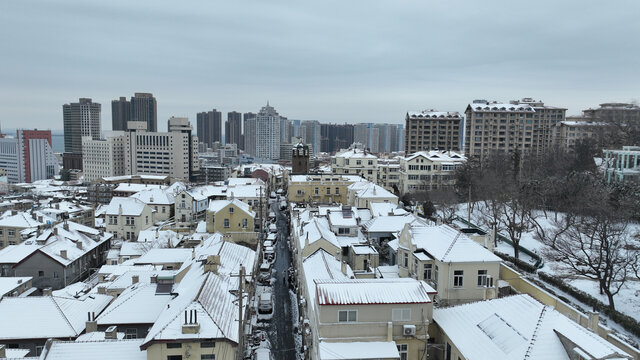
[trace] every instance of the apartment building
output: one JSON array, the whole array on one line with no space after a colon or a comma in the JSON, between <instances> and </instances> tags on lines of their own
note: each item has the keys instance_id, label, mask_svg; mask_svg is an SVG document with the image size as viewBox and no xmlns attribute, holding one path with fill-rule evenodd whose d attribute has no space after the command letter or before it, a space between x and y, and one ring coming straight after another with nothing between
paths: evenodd
<instances>
[{"instance_id":1,"label":"apartment building","mask_svg":"<svg viewBox=\"0 0 640 360\"><path fill-rule=\"evenodd\" d=\"M622 146L637 145L639 140L638 135L640 132L640 108L637 104L623 103L604 103L595 108L590 108L583 111L583 116L593 122L598 122L606 124L609 126L605 143L605 146L612 148L621 148Z\"/></svg>"},{"instance_id":2,"label":"apartment building","mask_svg":"<svg viewBox=\"0 0 640 360\"><path fill-rule=\"evenodd\" d=\"M197 133L199 144L204 144L205 147L211 148L215 142L221 142L222 138L222 113L214 109L211 111L197 113Z\"/></svg>"},{"instance_id":3,"label":"apartment building","mask_svg":"<svg viewBox=\"0 0 640 360\"><path fill-rule=\"evenodd\" d=\"M442 150L461 151L462 132L461 123L463 118L459 112L443 112L432 110L425 110L418 112L407 112L405 119L405 125L406 131L405 144L406 154L409 155L419 151Z\"/></svg>"},{"instance_id":4,"label":"apartment building","mask_svg":"<svg viewBox=\"0 0 640 360\"><path fill-rule=\"evenodd\" d=\"M331 166L333 174L355 175L360 176L370 181L376 182L378 179L378 157L365 150L353 146L348 149L341 151L331 157Z\"/></svg>"},{"instance_id":5,"label":"apartment building","mask_svg":"<svg viewBox=\"0 0 640 360\"><path fill-rule=\"evenodd\" d=\"M125 143L128 139L124 132L113 132L104 139L97 139L95 140L91 137L82 137L83 165L84 180L93 182L106 177L122 176L126 174L126 167L125 162L126 158L125 151Z\"/></svg>"},{"instance_id":6,"label":"apartment building","mask_svg":"<svg viewBox=\"0 0 640 360\"><path fill-rule=\"evenodd\" d=\"M319 174L317 175L292 175L289 177L288 192L287 194L289 202L312 203L347 203L347 187L357 181L366 181L362 178L357 176L335 175L327 175Z\"/></svg>"},{"instance_id":7,"label":"apartment building","mask_svg":"<svg viewBox=\"0 0 640 360\"><path fill-rule=\"evenodd\" d=\"M397 193L399 188L400 170L400 161L399 157L395 157L391 158L378 158L378 176L377 183L382 186L386 189L393 192Z\"/></svg>"},{"instance_id":8,"label":"apartment building","mask_svg":"<svg viewBox=\"0 0 640 360\"><path fill-rule=\"evenodd\" d=\"M599 150L603 148L605 140L605 134L610 131L610 126L603 122L596 122L584 117L567 117L567 120L559 122L553 127L553 142L556 147L564 151L571 153L575 151L576 145L583 141L591 141Z\"/></svg>"},{"instance_id":9,"label":"apartment building","mask_svg":"<svg viewBox=\"0 0 640 360\"><path fill-rule=\"evenodd\" d=\"M105 211L106 228L107 232L114 234L117 238L129 240L135 240L138 236L139 232L153 226L155 219L154 215L155 211L148 205L136 198L131 198L113 197Z\"/></svg>"},{"instance_id":10,"label":"apartment building","mask_svg":"<svg viewBox=\"0 0 640 360\"><path fill-rule=\"evenodd\" d=\"M41 215L36 213L18 212L13 212L12 215L0 219L0 249L10 245L17 245L27 239L31 233L45 226L45 221L55 221L49 217L45 218Z\"/></svg>"},{"instance_id":11,"label":"apartment building","mask_svg":"<svg viewBox=\"0 0 640 360\"><path fill-rule=\"evenodd\" d=\"M553 128L557 123L565 120L566 108L546 106L542 101L535 101L530 98L525 98L519 101L512 101L508 103L490 102L483 100L476 100L467 106L465 113L465 155L482 158L491 152L504 152L508 153L517 151L523 154L528 153L541 153L553 146Z\"/></svg>"},{"instance_id":12,"label":"apartment building","mask_svg":"<svg viewBox=\"0 0 640 360\"><path fill-rule=\"evenodd\" d=\"M95 139L100 139L101 123L101 104L92 102L91 98L80 98L78 102L63 105L64 137L64 142L65 152L63 156L63 167L66 169L78 169L82 170L82 136L89 136Z\"/></svg>"},{"instance_id":13,"label":"apartment building","mask_svg":"<svg viewBox=\"0 0 640 360\"><path fill-rule=\"evenodd\" d=\"M440 189L455 185L454 171L466 162L466 157L460 153L445 151L430 151L426 152L420 151L406 157L400 158L398 189L400 194Z\"/></svg>"}]
</instances>

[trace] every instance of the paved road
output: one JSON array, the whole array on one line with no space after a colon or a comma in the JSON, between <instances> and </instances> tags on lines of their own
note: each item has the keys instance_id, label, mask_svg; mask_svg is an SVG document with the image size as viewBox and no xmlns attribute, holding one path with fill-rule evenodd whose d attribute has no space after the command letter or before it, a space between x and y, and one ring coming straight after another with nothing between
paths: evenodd
<instances>
[{"instance_id":1,"label":"paved road","mask_svg":"<svg viewBox=\"0 0 640 360\"><path fill-rule=\"evenodd\" d=\"M268 331L273 353L275 359L292 360L296 360L296 350L293 335L293 320L291 316L291 299L289 293L288 283L283 283L283 271L286 271L291 265L291 254L287 242L287 238L289 234L289 229L287 219L284 213L279 211L278 201L270 207L276 214L277 218L278 240L276 246L276 261L274 267L276 271L276 281L274 285L274 314Z\"/></svg>"}]
</instances>

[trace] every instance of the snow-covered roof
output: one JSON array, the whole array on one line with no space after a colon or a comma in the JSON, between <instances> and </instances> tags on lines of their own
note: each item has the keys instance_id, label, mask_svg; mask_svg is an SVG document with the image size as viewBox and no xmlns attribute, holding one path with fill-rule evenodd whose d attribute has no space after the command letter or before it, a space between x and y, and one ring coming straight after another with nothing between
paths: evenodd
<instances>
[{"instance_id":1,"label":"snow-covered roof","mask_svg":"<svg viewBox=\"0 0 640 360\"><path fill-rule=\"evenodd\" d=\"M0 250L0 264L15 264L20 262L41 247L33 242L29 244L27 244L24 242L18 245L10 245Z\"/></svg>"},{"instance_id":2,"label":"snow-covered roof","mask_svg":"<svg viewBox=\"0 0 640 360\"><path fill-rule=\"evenodd\" d=\"M530 296L523 294L488 301L484 301L446 308L435 308L433 314L433 319L447 335L467 360L546 359L570 359L569 353L575 346L595 359L612 358L627 358L628 355L608 342L564 316L549 306L545 306ZM560 335L572 343L569 350L563 346Z\"/></svg>"},{"instance_id":3,"label":"snow-covered roof","mask_svg":"<svg viewBox=\"0 0 640 360\"><path fill-rule=\"evenodd\" d=\"M348 227L357 227L357 223L356 218L354 212L350 209L344 209L337 211L329 211L328 216L331 226Z\"/></svg>"},{"instance_id":4,"label":"snow-covered roof","mask_svg":"<svg viewBox=\"0 0 640 360\"><path fill-rule=\"evenodd\" d=\"M369 199L397 199L397 196L380 186L370 182L365 183L356 183L349 185L348 189L356 191L356 197L360 198Z\"/></svg>"},{"instance_id":5,"label":"snow-covered roof","mask_svg":"<svg viewBox=\"0 0 640 360\"><path fill-rule=\"evenodd\" d=\"M63 265L68 265L113 237L112 233L106 233L100 234L100 231L83 225L69 221L65 223L67 227L65 230L65 225L61 223L54 226L54 228L46 230L39 236L29 239L29 241L44 242L44 245L36 250L41 252ZM66 250L66 255L61 254Z\"/></svg>"},{"instance_id":6,"label":"snow-covered roof","mask_svg":"<svg viewBox=\"0 0 640 360\"><path fill-rule=\"evenodd\" d=\"M15 326L0 326L0 340L25 339L66 338L74 338L84 331L88 312L100 313L112 299L111 295L94 294L83 299L67 298L52 296L30 297L6 297L0 300L0 317L5 324L15 324Z\"/></svg>"},{"instance_id":7,"label":"snow-covered roof","mask_svg":"<svg viewBox=\"0 0 640 360\"><path fill-rule=\"evenodd\" d=\"M263 197L265 196L266 190L264 185L237 185L235 186L231 186L227 187L226 195L228 199L235 198L256 198L260 197L261 192Z\"/></svg>"},{"instance_id":8,"label":"snow-covered roof","mask_svg":"<svg viewBox=\"0 0 640 360\"><path fill-rule=\"evenodd\" d=\"M418 151L403 159L407 161L410 161L418 157L423 157L431 161L438 162L446 163L455 164L466 162L466 158L464 154L451 151L432 150L428 151Z\"/></svg>"},{"instance_id":9,"label":"snow-covered roof","mask_svg":"<svg viewBox=\"0 0 640 360\"><path fill-rule=\"evenodd\" d=\"M413 224L410 229L411 240L417 250L423 250L433 258L441 262L501 262L500 258L461 232L447 225L429 226L431 225L417 225Z\"/></svg>"},{"instance_id":10,"label":"snow-covered roof","mask_svg":"<svg viewBox=\"0 0 640 360\"><path fill-rule=\"evenodd\" d=\"M317 280L315 280L318 305L352 305L395 304L404 304L427 303L431 302L430 294L438 293L424 281L407 278L401 278L392 280L382 279Z\"/></svg>"},{"instance_id":11,"label":"snow-covered roof","mask_svg":"<svg viewBox=\"0 0 640 360\"><path fill-rule=\"evenodd\" d=\"M44 223L38 221L32 217L29 213L25 212L19 212L18 214L0 219L0 227L28 228L40 226L45 225Z\"/></svg>"},{"instance_id":12,"label":"snow-covered roof","mask_svg":"<svg viewBox=\"0 0 640 360\"><path fill-rule=\"evenodd\" d=\"M309 223L303 226L302 231L299 238L300 246L303 249L308 238L308 243L311 244L321 239L325 239L325 240L339 248L340 246L335 234L330 230L329 224L327 218L313 218Z\"/></svg>"},{"instance_id":13,"label":"snow-covered roof","mask_svg":"<svg viewBox=\"0 0 640 360\"><path fill-rule=\"evenodd\" d=\"M384 202L372 202L369 204L370 210L370 217L387 216L391 213L393 215L403 215L407 214L407 211L401 208L398 208L398 205L392 203Z\"/></svg>"},{"instance_id":14,"label":"snow-covered roof","mask_svg":"<svg viewBox=\"0 0 640 360\"><path fill-rule=\"evenodd\" d=\"M161 264L184 263L188 259L192 258L192 249L180 248L155 248L148 251L148 252L139 258L133 260L134 264Z\"/></svg>"},{"instance_id":15,"label":"snow-covered roof","mask_svg":"<svg viewBox=\"0 0 640 360\"><path fill-rule=\"evenodd\" d=\"M381 216L375 217L368 221L363 224L364 230L369 233L395 233L401 231L405 225L413 223L426 225L426 223L421 219L412 214L408 214L403 216Z\"/></svg>"},{"instance_id":16,"label":"snow-covered roof","mask_svg":"<svg viewBox=\"0 0 640 360\"><path fill-rule=\"evenodd\" d=\"M121 183L112 191L117 192L125 192L133 194L141 191L153 189L164 189L168 187L165 185L146 184L126 183Z\"/></svg>"},{"instance_id":17,"label":"snow-covered roof","mask_svg":"<svg viewBox=\"0 0 640 360\"><path fill-rule=\"evenodd\" d=\"M347 359L352 360L363 359L401 359L395 342L336 342L331 342L323 341L319 343L320 360L342 360Z\"/></svg>"},{"instance_id":18,"label":"snow-covered roof","mask_svg":"<svg viewBox=\"0 0 640 360\"><path fill-rule=\"evenodd\" d=\"M206 185L204 186L200 186L189 189L187 192L194 200L199 201L205 200L211 197L218 196L218 197L225 196L227 190L225 186Z\"/></svg>"},{"instance_id":19,"label":"snow-covered roof","mask_svg":"<svg viewBox=\"0 0 640 360\"><path fill-rule=\"evenodd\" d=\"M342 152L340 152L336 153L335 157L339 157L347 159L347 158L368 159L377 159L377 156L374 155L369 152L362 150L363 149L351 148L353 149L348 149Z\"/></svg>"},{"instance_id":20,"label":"snow-covered roof","mask_svg":"<svg viewBox=\"0 0 640 360\"><path fill-rule=\"evenodd\" d=\"M354 274L349 265L345 264L345 269L346 274L342 272L342 264L335 256L322 249L321 249L308 256L303 262L304 274L306 287L309 292L308 295L315 298L315 280L331 279L334 280L347 280L354 277ZM315 306L315 302L312 298L308 303L311 307Z\"/></svg>"},{"instance_id":21,"label":"snow-covered roof","mask_svg":"<svg viewBox=\"0 0 640 360\"><path fill-rule=\"evenodd\" d=\"M101 331L95 331L93 332L85 333L79 336L75 341L78 342L83 342L100 341L105 340L106 336L105 332ZM125 338L125 333L123 332L118 332L117 331L116 336L118 340L121 340Z\"/></svg>"},{"instance_id":22,"label":"snow-covered roof","mask_svg":"<svg viewBox=\"0 0 640 360\"><path fill-rule=\"evenodd\" d=\"M3 359L19 359L26 358L28 354L28 353L32 350L28 349L10 348L10 349L5 348L5 352L6 358ZM40 359L37 357L30 357L27 359Z\"/></svg>"},{"instance_id":23,"label":"snow-covered roof","mask_svg":"<svg viewBox=\"0 0 640 360\"><path fill-rule=\"evenodd\" d=\"M53 341L50 348L40 357L40 360L84 360L88 359L97 360L111 360L115 359L122 360L146 360L147 356L146 351L141 350L142 339L129 339L125 340L114 340L88 341L75 342L63 341Z\"/></svg>"},{"instance_id":24,"label":"snow-covered roof","mask_svg":"<svg viewBox=\"0 0 640 360\"><path fill-rule=\"evenodd\" d=\"M169 191L164 189L158 188L154 188L152 189L145 189L130 196L133 198L135 198L147 204L152 205L167 205L174 204L174 195Z\"/></svg>"},{"instance_id":25,"label":"snow-covered roof","mask_svg":"<svg viewBox=\"0 0 640 360\"><path fill-rule=\"evenodd\" d=\"M140 216L144 210L146 204L138 199L131 197L113 197L110 202L105 211L105 215L115 215L136 216Z\"/></svg>"},{"instance_id":26,"label":"snow-covered roof","mask_svg":"<svg viewBox=\"0 0 640 360\"><path fill-rule=\"evenodd\" d=\"M153 175L141 174L137 174L135 175L127 175L117 176L103 177L102 179L107 182L120 181L130 180L136 178L134 179L151 180L164 180L168 178L170 176L166 175Z\"/></svg>"},{"instance_id":27,"label":"snow-covered roof","mask_svg":"<svg viewBox=\"0 0 640 360\"><path fill-rule=\"evenodd\" d=\"M9 293L22 284L27 282L33 278L31 277L0 277L0 298Z\"/></svg>"},{"instance_id":28,"label":"snow-covered roof","mask_svg":"<svg viewBox=\"0 0 640 360\"><path fill-rule=\"evenodd\" d=\"M255 216L255 212L251 211L251 207L247 204L235 198L231 200L216 200L210 201L208 209L209 212L216 213L231 204L253 217Z\"/></svg>"},{"instance_id":29,"label":"snow-covered roof","mask_svg":"<svg viewBox=\"0 0 640 360\"><path fill-rule=\"evenodd\" d=\"M350 245L353 250L354 254L359 255L377 255L378 253L376 249L372 246L367 244L360 244L356 245Z\"/></svg>"},{"instance_id":30,"label":"snow-covered roof","mask_svg":"<svg viewBox=\"0 0 640 360\"><path fill-rule=\"evenodd\" d=\"M487 103L477 103L469 104L468 108L475 112L485 112L489 111L493 112L504 111L533 112L535 112L535 110L531 105L527 104L516 104L504 103L491 102Z\"/></svg>"},{"instance_id":31,"label":"snow-covered roof","mask_svg":"<svg viewBox=\"0 0 640 360\"><path fill-rule=\"evenodd\" d=\"M150 324L154 323L160 314L166 307L169 302L173 297L169 294L156 294L157 284L152 283L148 284L137 283L131 286L123 291L104 311L96 320L99 325L138 324Z\"/></svg>"},{"instance_id":32,"label":"snow-covered roof","mask_svg":"<svg viewBox=\"0 0 640 360\"><path fill-rule=\"evenodd\" d=\"M456 111L447 112L431 110L425 110L421 111L410 111L406 114L411 118L429 118L450 119L460 119L461 117L460 113Z\"/></svg>"},{"instance_id":33,"label":"snow-covered roof","mask_svg":"<svg viewBox=\"0 0 640 360\"><path fill-rule=\"evenodd\" d=\"M171 230L157 230L157 228L149 228L151 229L141 230L139 233L137 240L138 243L150 242L159 244L157 247L167 247L170 241L172 247L176 247L181 241L183 237L182 235L178 233Z\"/></svg>"}]
</instances>

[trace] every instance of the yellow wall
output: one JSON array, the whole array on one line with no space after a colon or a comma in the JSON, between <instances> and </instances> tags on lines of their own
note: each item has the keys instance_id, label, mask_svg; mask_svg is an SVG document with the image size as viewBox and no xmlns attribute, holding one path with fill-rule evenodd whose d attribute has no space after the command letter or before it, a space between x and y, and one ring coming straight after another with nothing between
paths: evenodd
<instances>
[{"instance_id":1,"label":"yellow wall","mask_svg":"<svg viewBox=\"0 0 640 360\"><path fill-rule=\"evenodd\" d=\"M295 181L290 181L288 188L288 198L289 202L308 202L310 198L312 202L323 203L329 203L334 202L347 204L347 187L353 182L344 180L340 176L322 175L308 175L305 181L301 182ZM327 188L330 188L330 194L327 194ZM318 195L315 194L316 187L318 190ZM336 194L336 188L339 188L338 194Z\"/></svg>"},{"instance_id":2,"label":"yellow wall","mask_svg":"<svg viewBox=\"0 0 640 360\"><path fill-rule=\"evenodd\" d=\"M206 219L207 223L207 232L211 233L218 232L224 234L235 232L254 232L254 217L242 209L232 203L228 205L216 212L207 211L207 215ZM224 227L225 218L229 220L229 227ZM246 219L247 221L247 228L242 227L242 222ZM233 211L231 214L228 210L233 207Z\"/></svg>"},{"instance_id":3,"label":"yellow wall","mask_svg":"<svg viewBox=\"0 0 640 360\"><path fill-rule=\"evenodd\" d=\"M216 341L214 348L201 348L199 342L193 342L183 343L181 348L175 348L168 349L164 343L153 344L147 348L147 360L166 360L167 356L172 355L182 355L184 359L200 359L202 354L214 354L216 360L235 360L235 356L236 346L224 341ZM187 357L187 352L189 353L190 357Z\"/></svg>"}]
</instances>

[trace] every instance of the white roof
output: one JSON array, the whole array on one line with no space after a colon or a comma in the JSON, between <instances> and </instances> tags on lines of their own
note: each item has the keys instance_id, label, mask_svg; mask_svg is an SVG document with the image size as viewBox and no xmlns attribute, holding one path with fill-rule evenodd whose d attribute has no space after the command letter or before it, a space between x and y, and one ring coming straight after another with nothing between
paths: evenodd
<instances>
[{"instance_id":1,"label":"white roof","mask_svg":"<svg viewBox=\"0 0 640 360\"><path fill-rule=\"evenodd\" d=\"M369 204L370 209L370 217L387 216L391 213L394 215L403 215L407 214L407 211L401 208L398 208L398 205L392 203L386 202L373 202Z\"/></svg>"},{"instance_id":2,"label":"white roof","mask_svg":"<svg viewBox=\"0 0 640 360\"><path fill-rule=\"evenodd\" d=\"M412 118L442 118L440 119L453 118L460 119L461 117L460 113L456 111L448 112L439 111L431 110L425 110L421 111L410 111L406 114Z\"/></svg>"},{"instance_id":3,"label":"white roof","mask_svg":"<svg viewBox=\"0 0 640 360\"><path fill-rule=\"evenodd\" d=\"M105 340L105 332L99 331L95 331L93 332L85 333L79 336L75 341L78 342L83 342L100 341ZM118 340L121 340L125 338L125 333L123 332L118 332L117 331L116 336Z\"/></svg>"},{"instance_id":4,"label":"white roof","mask_svg":"<svg viewBox=\"0 0 640 360\"><path fill-rule=\"evenodd\" d=\"M326 218L312 218L309 223L303 226L302 231L299 238L300 246L303 249L308 238L309 245L319 240L324 239L339 248L340 248L340 244L337 239L336 236L330 229L328 221Z\"/></svg>"},{"instance_id":5,"label":"white roof","mask_svg":"<svg viewBox=\"0 0 640 360\"><path fill-rule=\"evenodd\" d=\"M6 297L0 300L0 317L5 324L20 324L20 326L0 326L0 340L21 339L74 338L84 331L88 312L100 313L113 298L109 295L93 294L81 300L73 298L66 298L54 296L30 297Z\"/></svg>"},{"instance_id":6,"label":"white roof","mask_svg":"<svg viewBox=\"0 0 640 360\"><path fill-rule=\"evenodd\" d=\"M165 185L146 184L124 183L120 183L114 190L114 192L128 192L133 194L144 190L155 189L163 189L168 187Z\"/></svg>"},{"instance_id":7,"label":"white roof","mask_svg":"<svg viewBox=\"0 0 640 360\"><path fill-rule=\"evenodd\" d=\"M535 112L535 109L531 105L527 104L516 104L504 103L491 102L487 103L477 103L469 104L468 107L472 109L473 112L480 111L518 111Z\"/></svg>"},{"instance_id":8,"label":"white roof","mask_svg":"<svg viewBox=\"0 0 640 360\"><path fill-rule=\"evenodd\" d=\"M430 294L436 294L436 291L423 281L409 278L391 279L360 279L338 280L315 280L317 296L317 301L319 305L329 305L392 304L427 303L431 302Z\"/></svg>"},{"instance_id":9,"label":"white roof","mask_svg":"<svg viewBox=\"0 0 640 360\"><path fill-rule=\"evenodd\" d=\"M426 225L424 220L420 219L413 214L409 214L404 216L381 216L375 217L363 224L363 228L369 233L375 233L379 232L386 233L394 233L398 232L402 230L406 224L410 223L422 224Z\"/></svg>"},{"instance_id":10,"label":"white roof","mask_svg":"<svg viewBox=\"0 0 640 360\"><path fill-rule=\"evenodd\" d=\"M183 236L180 234L171 230L157 230L157 228L149 228L151 229L141 230L139 233L137 240L138 243L144 243L153 242L158 244L157 248L158 247L167 247L170 241L172 247L176 247L181 241Z\"/></svg>"},{"instance_id":11,"label":"white roof","mask_svg":"<svg viewBox=\"0 0 640 360\"><path fill-rule=\"evenodd\" d=\"M25 358L28 354L30 351L30 349L26 349L8 348L10 349L5 348L5 351L6 359L12 359ZM30 359L34 359L33 357L30 357ZM38 359L37 356L35 359Z\"/></svg>"},{"instance_id":12,"label":"white roof","mask_svg":"<svg viewBox=\"0 0 640 360\"><path fill-rule=\"evenodd\" d=\"M124 290L106 310L96 318L98 325L140 324L153 324L172 298L170 294L156 294L156 290L157 284L144 284L138 283ZM129 285L131 283L129 278Z\"/></svg>"},{"instance_id":13,"label":"white roof","mask_svg":"<svg viewBox=\"0 0 640 360\"><path fill-rule=\"evenodd\" d=\"M308 295L315 298L316 294L315 289L315 280L331 279L336 280L347 280L354 277L354 274L349 265L346 265L346 275L342 271L342 263L333 255L324 250L320 249L309 256L303 261L304 274L306 287L309 293ZM309 299L308 303L310 307L316 306L314 299Z\"/></svg>"},{"instance_id":14,"label":"white roof","mask_svg":"<svg viewBox=\"0 0 640 360\"><path fill-rule=\"evenodd\" d=\"M333 226L348 227L357 227L356 215L353 210L349 209L344 209L342 210L334 211L330 211L328 216L330 224Z\"/></svg>"},{"instance_id":15,"label":"white roof","mask_svg":"<svg viewBox=\"0 0 640 360\"><path fill-rule=\"evenodd\" d=\"M18 245L10 245L0 250L0 264L14 264L18 263L30 255L38 249L41 246L34 243L36 242L31 242L28 244L24 242Z\"/></svg>"},{"instance_id":16,"label":"white roof","mask_svg":"<svg viewBox=\"0 0 640 360\"><path fill-rule=\"evenodd\" d=\"M226 193L226 186L206 185L204 186L200 186L189 189L187 192L194 200L199 201L208 199L209 197L220 196L224 196Z\"/></svg>"},{"instance_id":17,"label":"white roof","mask_svg":"<svg viewBox=\"0 0 640 360\"><path fill-rule=\"evenodd\" d=\"M0 219L0 227L28 228L35 227L42 225L44 225L44 223L38 221L32 218L30 214L25 212L21 212L17 214Z\"/></svg>"},{"instance_id":18,"label":"white roof","mask_svg":"<svg viewBox=\"0 0 640 360\"><path fill-rule=\"evenodd\" d=\"M70 342L56 341L52 342L51 348L40 357L40 360L84 360L88 359L95 360L111 360L115 359L122 360L146 360L147 356L146 351L139 350L143 339L130 339L126 340L108 340L85 342Z\"/></svg>"},{"instance_id":19,"label":"white roof","mask_svg":"<svg viewBox=\"0 0 640 360\"><path fill-rule=\"evenodd\" d=\"M247 204L235 198L231 200L214 200L209 203L208 211L215 213L221 210L231 204L240 209L244 212L255 218L255 212L251 211L251 207Z\"/></svg>"},{"instance_id":20,"label":"white roof","mask_svg":"<svg viewBox=\"0 0 640 360\"><path fill-rule=\"evenodd\" d=\"M447 308L435 308L433 314L433 319L443 330L467 360L538 359L570 359L558 335L564 336L583 351L598 359L607 358L622 358L628 355L595 334L579 325L550 307L542 304L530 296L523 294L488 301L484 301Z\"/></svg>"},{"instance_id":21,"label":"white roof","mask_svg":"<svg viewBox=\"0 0 640 360\"><path fill-rule=\"evenodd\" d=\"M443 162L451 164L463 163L467 160L464 154L451 151L432 150L430 151L422 151L416 152L409 156L403 159L407 161L413 160L417 157L425 157L431 161L438 162Z\"/></svg>"},{"instance_id":22,"label":"white roof","mask_svg":"<svg viewBox=\"0 0 640 360\"><path fill-rule=\"evenodd\" d=\"M17 287L26 282L32 279L32 277L0 277L0 298L7 294L11 292Z\"/></svg>"},{"instance_id":23,"label":"white roof","mask_svg":"<svg viewBox=\"0 0 640 360\"><path fill-rule=\"evenodd\" d=\"M362 244L360 245L351 245L351 247L356 255L377 255L378 253L376 249L372 246L370 245Z\"/></svg>"},{"instance_id":24,"label":"white roof","mask_svg":"<svg viewBox=\"0 0 640 360\"><path fill-rule=\"evenodd\" d=\"M399 359L400 356L395 342L331 342L323 341L319 343L320 360L363 359Z\"/></svg>"},{"instance_id":25,"label":"white roof","mask_svg":"<svg viewBox=\"0 0 640 360\"><path fill-rule=\"evenodd\" d=\"M145 203L151 205L167 205L174 204L174 196L170 191L159 188L155 188L151 189L145 189L130 196L139 200Z\"/></svg>"},{"instance_id":26,"label":"white roof","mask_svg":"<svg viewBox=\"0 0 640 360\"><path fill-rule=\"evenodd\" d=\"M226 195L228 199L232 198L259 198L261 191L264 198L266 190L264 185L237 185L235 186L228 186L227 189Z\"/></svg>"},{"instance_id":27,"label":"white roof","mask_svg":"<svg viewBox=\"0 0 640 360\"><path fill-rule=\"evenodd\" d=\"M105 215L119 215L140 216L144 210L146 204L138 199L131 197L113 197L110 202L105 211Z\"/></svg>"},{"instance_id":28,"label":"white roof","mask_svg":"<svg viewBox=\"0 0 640 360\"><path fill-rule=\"evenodd\" d=\"M417 225L413 224L410 229L411 240L415 246L417 251L422 249L433 258L441 262L500 262L501 259L488 250L459 231L447 225L429 226L431 225Z\"/></svg>"},{"instance_id":29,"label":"white roof","mask_svg":"<svg viewBox=\"0 0 640 360\"><path fill-rule=\"evenodd\" d=\"M68 230L65 230L63 224L58 224L53 228L57 230L57 234L49 229L36 238L39 241L46 241L44 245L37 250L45 254L61 264L68 265L113 237L112 233L105 233L101 235L99 231L95 229L87 227L83 225L68 221ZM66 251L66 257L62 256L61 251Z\"/></svg>"},{"instance_id":30,"label":"white roof","mask_svg":"<svg viewBox=\"0 0 640 360\"><path fill-rule=\"evenodd\" d=\"M156 248L148 250L148 252L139 258L133 260L134 264L160 264L183 263L192 256L192 249L180 248Z\"/></svg>"},{"instance_id":31,"label":"white roof","mask_svg":"<svg viewBox=\"0 0 640 360\"><path fill-rule=\"evenodd\" d=\"M374 199L372 198L387 199L397 199L397 196L380 186L373 183L368 182L363 185L356 183L349 186L349 189L356 189L356 196L359 198Z\"/></svg>"},{"instance_id":32,"label":"white roof","mask_svg":"<svg viewBox=\"0 0 640 360\"><path fill-rule=\"evenodd\" d=\"M374 155L369 152L366 152L361 149L353 148L354 149L349 149L345 151L336 153L335 157L348 158L358 158L363 159L361 158L372 159L377 159L377 156Z\"/></svg>"}]
</instances>

